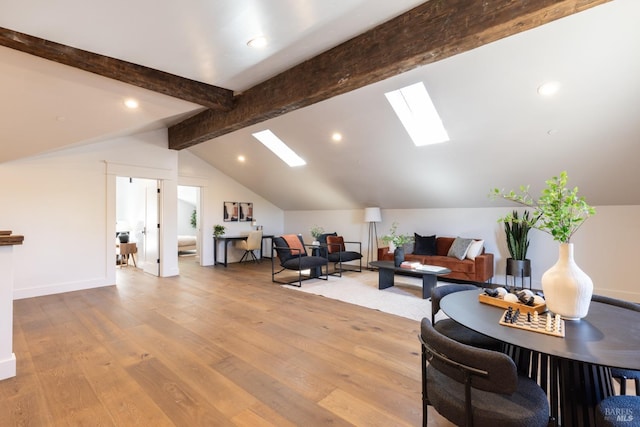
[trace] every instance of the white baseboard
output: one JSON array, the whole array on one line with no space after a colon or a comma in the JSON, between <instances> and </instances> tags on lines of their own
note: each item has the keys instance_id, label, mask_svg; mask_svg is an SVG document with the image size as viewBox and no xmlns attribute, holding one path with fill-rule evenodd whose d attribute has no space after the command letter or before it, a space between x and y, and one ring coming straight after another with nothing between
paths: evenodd
<instances>
[{"instance_id":1,"label":"white baseboard","mask_svg":"<svg viewBox=\"0 0 640 427\"><path fill-rule=\"evenodd\" d=\"M60 283L37 287L21 289L14 289L13 294L14 301L15 300L42 296L76 291L114 285L114 283L107 283L107 278L97 278L84 281L74 282Z\"/></svg>"},{"instance_id":2,"label":"white baseboard","mask_svg":"<svg viewBox=\"0 0 640 427\"><path fill-rule=\"evenodd\" d=\"M4 360L0 360L0 380L11 378L16 376L16 360L15 355L16 354L12 353L10 358Z\"/></svg>"}]
</instances>

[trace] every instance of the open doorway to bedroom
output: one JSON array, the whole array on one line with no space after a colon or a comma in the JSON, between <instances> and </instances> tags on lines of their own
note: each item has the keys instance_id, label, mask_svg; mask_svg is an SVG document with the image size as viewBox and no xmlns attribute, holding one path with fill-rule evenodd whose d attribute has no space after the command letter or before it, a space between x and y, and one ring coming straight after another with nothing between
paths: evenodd
<instances>
[{"instance_id":1,"label":"open doorway to bedroom","mask_svg":"<svg viewBox=\"0 0 640 427\"><path fill-rule=\"evenodd\" d=\"M123 177L117 176L116 181L116 262L118 266L135 267L155 276L160 276L160 238L159 217L160 202L159 181L154 179ZM127 255L123 262L122 246L133 247L126 251Z\"/></svg>"},{"instance_id":2,"label":"open doorway to bedroom","mask_svg":"<svg viewBox=\"0 0 640 427\"><path fill-rule=\"evenodd\" d=\"M201 211L201 188L193 186L181 186L179 185L177 189L177 198L178 202L177 213L177 229L178 253L179 261L186 261L190 259L197 263L200 263L201 251L201 229L200 225Z\"/></svg>"}]
</instances>

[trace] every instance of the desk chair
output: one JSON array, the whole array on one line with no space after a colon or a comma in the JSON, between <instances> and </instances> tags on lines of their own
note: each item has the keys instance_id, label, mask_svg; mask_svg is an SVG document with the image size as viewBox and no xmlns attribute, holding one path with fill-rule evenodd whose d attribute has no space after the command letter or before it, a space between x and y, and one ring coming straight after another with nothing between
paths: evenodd
<instances>
[{"instance_id":1,"label":"desk chair","mask_svg":"<svg viewBox=\"0 0 640 427\"><path fill-rule=\"evenodd\" d=\"M453 423L460 426L517 427L529 427L553 425L549 417L549 404L545 393L535 381L518 373L514 361L508 356L499 352L477 348L457 342L443 335L436 330L428 319L424 318L421 323L421 332L419 336L422 349L422 366L423 426L427 427L428 417L427 406L432 405L436 411Z\"/></svg>"},{"instance_id":2,"label":"desk chair","mask_svg":"<svg viewBox=\"0 0 640 427\"><path fill-rule=\"evenodd\" d=\"M262 241L262 230L257 231L251 231L248 235L246 240L242 240L234 242L234 246L245 251L241 258L239 262L243 262L246 258L248 261L250 256L254 262L259 263L259 261L256 257L253 251L261 249Z\"/></svg>"},{"instance_id":3,"label":"desk chair","mask_svg":"<svg viewBox=\"0 0 640 427\"><path fill-rule=\"evenodd\" d=\"M611 368L611 376L620 383L620 394L623 395L627 394L626 390L627 380L634 380L635 384L635 392L636 396L640 396L640 371L618 368ZM600 295L592 295L592 301L603 303L635 311L640 313L640 304ZM640 417L640 413L636 414Z\"/></svg>"},{"instance_id":4,"label":"desk chair","mask_svg":"<svg viewBox=\"0 0 640 427\"><path fill-rule=\"evenodd\" d=\"M435 321L435 316L440 310L440 302L443 297L449 294L456 292L470 290L480 290L477 286L473 285L457 284L450 284L432 288L431 293L431 322L436 330L442 334L458 342L480 348L498 351L502 350L502 343L495 339L474 331L448 318Z\"/></svg>"}]
</instances>

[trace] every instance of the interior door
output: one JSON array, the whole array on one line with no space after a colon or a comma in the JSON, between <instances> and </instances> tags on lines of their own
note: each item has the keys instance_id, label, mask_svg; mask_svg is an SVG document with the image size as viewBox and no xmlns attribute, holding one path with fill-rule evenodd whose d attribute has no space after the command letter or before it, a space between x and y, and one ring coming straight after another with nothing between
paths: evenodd
<instances>
[{"instance_id":1,"label":"interior door","mask_svg":"<svg viewBox=\"0 0 640 427\"><path fill-rule=\"evenodd\" d=\"M143 267L144 271L155 276L159 276L160 268L159 259L160 261L160 238L159 215L160 192L158 181L152 181L146 186L145 197L145 218L144 241L144 257L145 261Z\"/></svg>"}]
</instances>

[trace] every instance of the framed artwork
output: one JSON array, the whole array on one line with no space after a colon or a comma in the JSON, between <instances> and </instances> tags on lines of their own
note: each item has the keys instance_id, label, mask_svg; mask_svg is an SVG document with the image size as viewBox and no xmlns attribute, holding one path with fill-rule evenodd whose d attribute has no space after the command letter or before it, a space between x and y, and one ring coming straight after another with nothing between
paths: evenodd
<instances>
[{"instance_id":1,"label":"framed artwork","mask_svg":"<svg viewBox=\"0 0 640 427\"><path fill-rule=\"evenodd\" d=\"M245 202L240 202L239 219L239 221L249 222L253 221L253 203Z\"/></svg>"},{"instance_id":2,"label":"framed artwork","mask_svg":"<svg viewBox=\"0 0 640 427\"><path fill-rule=\"evenodd\" d=\"M223 202L223 222L239 221L239 209L238 202Z\"/></svg>"},{"instance_id":3,"label":"framed artwork","mask_svg":"<svg viewBox=\"0 0 640 427\"><path fill-rule=\"evenodd\" d=\"M253 203L249 202L235 202L225 201L223 204L223 222L251 222L254 220L253 209Z\"/></svg>"}]
</instances>

